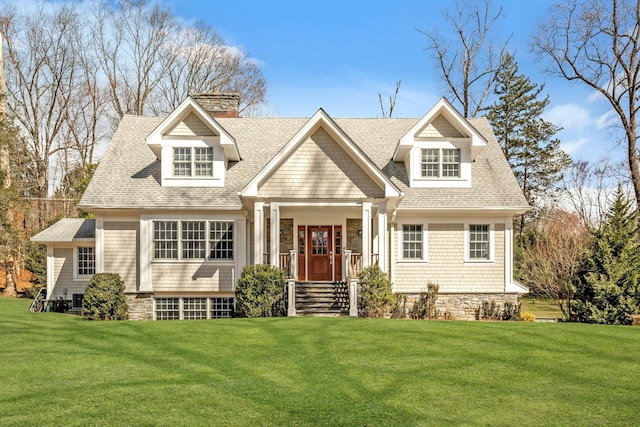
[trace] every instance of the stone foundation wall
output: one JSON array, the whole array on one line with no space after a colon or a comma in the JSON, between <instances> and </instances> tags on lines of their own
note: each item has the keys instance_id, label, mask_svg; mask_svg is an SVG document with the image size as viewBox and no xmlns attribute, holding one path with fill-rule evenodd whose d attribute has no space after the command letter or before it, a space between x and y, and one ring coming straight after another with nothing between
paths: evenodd
<instances>
[{"instance_id":1,"label":"stone foundation wall","mask_svg":"<svg viewBox=\"0 0 640 427\"><path fill-rule=\"evenodd\" d=\"M485 302L495 302L501 309L506 301L515 305L519 302L517 294L493 293L480 293L476 294L458 293L452 293L450 294L442 293L437 294L436 306L439 314L442 318L446 318L454 320L477 320L478 308ZM407 318L409 315L420 295L418 294L398 294L407 296L406 311Z\"/></svg>"},{"instance_id":2,"label":"stone foundation wall","mask_svg":"<svg viewBox=\"0 0 640 427\"><path fill-rule=\"evenodd\" d=\"M129 320L153 320L153 295L149 293L141 294L126 294Z\"/></svg>"}]
</instances>

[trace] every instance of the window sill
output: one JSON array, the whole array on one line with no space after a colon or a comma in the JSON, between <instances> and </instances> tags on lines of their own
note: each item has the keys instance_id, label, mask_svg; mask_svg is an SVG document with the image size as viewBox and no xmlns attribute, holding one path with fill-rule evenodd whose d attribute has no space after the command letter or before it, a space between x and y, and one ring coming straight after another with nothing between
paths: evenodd
<instances>
[{"instance_id":1,"label":"window sill","mask_svg":"<svg viewBox=\"0 0 640 427\"><path fill-rule=\"evenodd\" d=\"M428 264L428 261L423 259L401 259L396 262L399 264Z\"/></svg>"},{"instance_id":2,"label":"window sill","mask_svg":"<svg viewBox=\"0 0 640 427\"><path fill-rule=\"evenodd\" d=\"M491 259L485 260L479 260L465 259L464 262L465 265L488 265L495 264L495 260Z\"/></svg>"},{"instance_id":3,"label":"window sill","mask_svg":"<svg viewBox=\"0 0 640 427\"><path fill-rule=\"evenodd\" d=\"M150 263L155 264L200 264L204 263L217 264L232 264L236 263L234 259L226 259L222 260L216 259L152 259Z\"/></svg>"}]
</instances>

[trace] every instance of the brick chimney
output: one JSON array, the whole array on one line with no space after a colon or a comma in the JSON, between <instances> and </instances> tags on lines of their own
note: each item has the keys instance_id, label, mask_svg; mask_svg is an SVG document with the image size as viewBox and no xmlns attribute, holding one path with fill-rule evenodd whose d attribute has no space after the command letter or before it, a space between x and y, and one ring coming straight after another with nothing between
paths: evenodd
<instances>
[{"instance_id":1,"label":"brick chimney","mask_svg":"<svg viewBox=\"0 0 640 427\"><path fill-rule=\"evenodd\" d=\"M197 102L208 112L214 117L233 118L237 118L238 116L240 97L238 93L203 93L192 95L192 98Z\"/></svg>"}]
</instances>

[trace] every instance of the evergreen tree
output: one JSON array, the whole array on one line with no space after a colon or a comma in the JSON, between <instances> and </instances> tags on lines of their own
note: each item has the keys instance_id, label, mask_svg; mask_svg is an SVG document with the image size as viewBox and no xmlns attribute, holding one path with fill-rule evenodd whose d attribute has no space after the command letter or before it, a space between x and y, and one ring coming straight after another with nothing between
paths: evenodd
<instances>
[{"instance_id":1,"label":"evergreen tree","mask_svg":"<svg viewBox=\"0 0 640 427\"><path fill-rule=\"evenodd\" d=\"M544 85L539 86L531 82L529 78L518 72L518 66L514 57L507 53L503 58L504 66L497 76L497 81L494 92L498 96L498 100L488 108L487 117L491 124L501 147L517 179L528 202L535 208L542 196L553 195L557 190L556 185L562 178L562 172L570 163L570 157L560 149L560 141L553 136L561 129L542 119L541 115L550 101L548 96L540 100Z\"/></svg>"},{"instance_id":2,"label":"evergreen tree","mask_svg":"<svg viewBox=\"0 0 640 427\"><path fill-rule=\"evenodd\" d=\"M592 323L630 324L630 314L640 314L640 250L640 241L638 235L638 214L622 190L622 186L618 185L614 200L609 208L606 221L599 229L593 232L592 243L591 268L578 287L573 305L577 320Z\"/></svg>"}]
</instances>

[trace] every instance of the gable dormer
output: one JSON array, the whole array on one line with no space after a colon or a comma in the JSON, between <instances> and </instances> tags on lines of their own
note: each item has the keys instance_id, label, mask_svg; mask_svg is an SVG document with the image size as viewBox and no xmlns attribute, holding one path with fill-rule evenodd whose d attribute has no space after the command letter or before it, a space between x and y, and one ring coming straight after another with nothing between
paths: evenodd
<instances>
[{"instance_id":1,"label":"gable dormer","mask_svg":"<svg viewBox=\"0 0 640 427\"><path fill-rule=\"evenodd\" d=\"M391 181L322 108L312 116L248 184L243 188L241 195L245 197L323 199L385 198L389 200L401 197L402 193Z\"/></svg>"},{"instance_id":2,"label":"gable dormer","mask_svg":"<svg viewBox=\"0 0 640 427\"><path fill-rule=\"evenodd\" d=\"M410 188L456 188L471 187L471 164L480 151L486 146L486 139L443 97L435 106L412 127L399 141L394 153L393 160L397 162L404 162L410 182Z\"/></svg>"},{"instance_id":3,"label":"gable dormer","mask_svg":"<svg viewBox=\"0 0 640 427\"><path fill-rule=\"evenodd\" d=\"M234 139L226 131L204 107L192 97L188 97L184 102L156 127L152 133L147 136L146 141L149 147L154 153L161 164L161 185L169 187L223 187L228 161L240 161L240 154Z\"/></svg>"}]
</instances>

